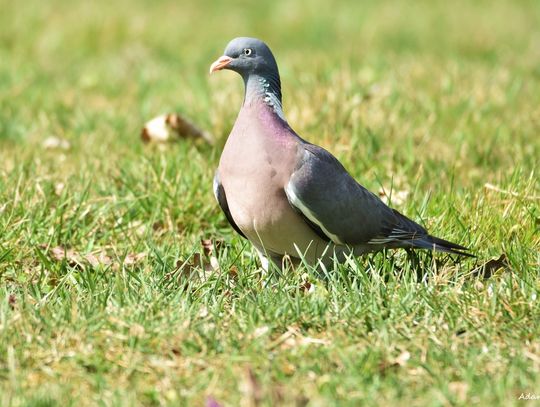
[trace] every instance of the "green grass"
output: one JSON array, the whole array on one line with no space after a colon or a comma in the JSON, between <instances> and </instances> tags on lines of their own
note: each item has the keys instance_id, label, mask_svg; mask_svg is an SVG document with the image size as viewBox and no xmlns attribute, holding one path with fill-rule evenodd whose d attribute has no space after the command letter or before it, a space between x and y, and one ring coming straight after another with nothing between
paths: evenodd
<instances>
[{"instance_id":1,"label":"green grass","mask_svg":"<svg viewBox=\"0 0 540 407\"><path fill-rule=\"evenodd\" d=\"M19 2L0 1L0 21L0 406L61 406L202 405L211 397L223 405L523 405L520 393L540 394L540 278L540 192L538 166L540 158L540 5L535 1L306 2L264 1L255 7L248 2L38 1ZM423 252L412 258L402 251L377 254L339 265L322 277L304 267L278 278L262 277L253 251L227 224L211 193L212 176L223 144L243 98L241 79L229 72L207 77L208 66L237 34L263 37L272 46L281 68L286 116L300 135L331 150L366 188L409 192L395 207L428 227L433 234L471 247L478 259L460 259ZM142 145L138 135L144 122L159 113L180 111L220 139L216 146L185 140L162 148ZM220 272L200 273L184 264L201 250L200 238L225 240L219 253ZM474 275L474 268L505 253L508 265L487 280ZM53 136L69 142L68 150L43 148L44 139ZM60 246L73 251L69 259L56 261L51 249ZM83 256L108 256L93 265ZM130 256L141 253L146 257L130 264ZM486 189L487 182L504 191ZM317 288L306 293L307 281Z\"/></svg>"}]
</instances>

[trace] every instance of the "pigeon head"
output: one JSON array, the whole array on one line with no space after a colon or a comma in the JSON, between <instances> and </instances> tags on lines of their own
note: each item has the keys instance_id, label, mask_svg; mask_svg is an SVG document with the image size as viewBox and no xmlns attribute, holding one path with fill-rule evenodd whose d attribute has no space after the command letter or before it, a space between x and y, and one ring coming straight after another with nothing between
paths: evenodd
<instances>
[{"instance_id":1,"label":"pigeon head","mask_svg":"<svg viewBox=\"0 0 540 407\"><path fill-rule=\"evenodd\" d=\"M210 73L220 70L227 69L232 70L238 73L245 79L252 75L262 76L261 77L278 75L278 68L274 57L268 46L262 41L256 38L242 37L231 40L225 49L224 54L213 63L210 68Z\"/></svg>"},{"instance_id":2,"label":"pigeon head","mask_svg":"<svg viewBox=\"0 0 540 407\"><path fill-rule=\"evenodd\" d=\"M245 90L244 105L257 101L263 101L266 105L270 106L273 110L281 119L285 120L282 108L282 99L280 77L276 61L269 47L262 41L256 38L242 37L231 40L225 49L224 54L213 63L210 68L210 73L220 70L226 69L235 71L241 75L245 84Z\"/></svg>"}]
</instances>

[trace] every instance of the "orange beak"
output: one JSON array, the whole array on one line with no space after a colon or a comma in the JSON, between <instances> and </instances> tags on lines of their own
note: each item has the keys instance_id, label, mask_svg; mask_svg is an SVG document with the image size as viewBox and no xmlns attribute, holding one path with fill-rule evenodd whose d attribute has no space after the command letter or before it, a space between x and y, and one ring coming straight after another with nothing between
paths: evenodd
<instances>
[{"instance_id":1,"label":"orange beak","mask_svg":"<svg viewBox=\"0 0 540 407\"><path fill-rule=\"evenodd\" d=\"M221 56L215 62L214 61L210 67L210 69L209 73L211 74L216 71L224 69L233 59L233 58L226 56Z\"/></svg>"}]
</instances>

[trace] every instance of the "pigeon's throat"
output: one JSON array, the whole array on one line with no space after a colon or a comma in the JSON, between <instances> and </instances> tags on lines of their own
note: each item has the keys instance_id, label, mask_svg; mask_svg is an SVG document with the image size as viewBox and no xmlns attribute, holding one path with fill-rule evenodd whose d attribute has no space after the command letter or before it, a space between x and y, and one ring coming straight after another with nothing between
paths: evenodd
<instances>
[{"instance_id":1,"label":"pigeon's throat","mask_svg":"<svg viewBox=\"0 0 540 407\"><path fill-rule=\"evenodd\" d=\"M267 77L263 77L255 75L250 75L245 82L245 93L244 104L250 105L261 101L272 109L282 120L286 121L282 108L282 101L281 88L279 76L273 77L271 76Z\"/></svg>"}]
</instances>

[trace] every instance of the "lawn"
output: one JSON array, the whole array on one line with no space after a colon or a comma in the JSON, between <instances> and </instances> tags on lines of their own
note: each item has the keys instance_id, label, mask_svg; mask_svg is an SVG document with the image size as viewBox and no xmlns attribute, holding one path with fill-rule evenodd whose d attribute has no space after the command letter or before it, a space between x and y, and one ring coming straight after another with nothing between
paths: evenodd
<instances>
[{"instance_id":1,"label":"lawn","mask_svg":"<svg viewBox=\"0 0 540 407\"><path fill-rule=\"evenodd\" d=\"M540 4L536 1L279 1L251 3L244 1L15 1L0 0L0 373L0 406L306 405L408 405L412 406L533 405L519 397L540 397L540 181ZM227 223L212 195L212 178L223 145L242 102L244 84L230 71L208 77L208 68L233 36L254 35L270 43L282 74L285 113L292 127L305 138L330 150L362 184L375 192L386 191L395 207L441 237L472 248L476 259L424 252L393 251L350 260L322 274L303 266L279 276L262 274L256 253ZM139 133L146 120L166 112L179 112L215 136L214 146L200 140L183 139L163 145L142 143Z\"/></svg>"}]
</instances>

